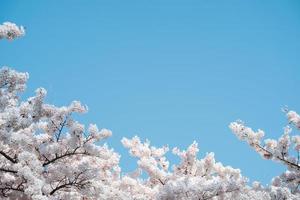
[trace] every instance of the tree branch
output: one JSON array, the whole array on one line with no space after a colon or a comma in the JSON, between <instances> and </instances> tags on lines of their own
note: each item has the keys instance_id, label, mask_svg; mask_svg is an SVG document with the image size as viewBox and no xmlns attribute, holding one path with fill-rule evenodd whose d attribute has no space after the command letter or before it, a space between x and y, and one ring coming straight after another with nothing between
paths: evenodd
<instances>
[{"instance_id":1,"label":"tree branch","mask_svg":"<svg viewBox=\"0 0 300 200\"><path fill-rule=\"evenodd\" d=\"M282 158L279 156L274 156L274 154L258 144L255 144L256 148L257 147L269 155L269 156L273 156L277 159L293 168L297 170L300 170L300 166L294 163L287 160L283 157Z\"/></svg>"},{"instance_id":2,"label":"tree branch","mask_svg":"<svg viewBox=\"0 0 300 200\"><path fill-rule=\"evenodd\" d=\"M52 163L56 162L56 161L65 157L76 155L90 155L86 152L76 152L79 147L78 147L72 152L68 152L70 153L66 152L65 154L58 156L56 154L55 158L51 159L47 159L46 157L46 160L49 160L43 163L43 167L44 167Z\"/></svg>"},{"instance_id":3,"label":"tree branch","mask_svg":"<svg viewBox=\"0 0 300 200\"><path fill-rule=\"evenodd\" d=\"M87 171L88 170L83 171L79 173L75 176L73 181L69 181L63 184L58 186L52 190L49 194L52 195L59 190L65 188L69 188L73 186L78 187L76 188L81 188L85 186L85 185L89 183L88 182L84 183L85 179L83 179L79 181L78 182L79 177Z\"/></svg>"},{"instance_id":4,"label":"tree branch","mask_svg":"<svg viewBox=\"0 0 300 200\"><path fill-rule=\"evenodd\" d=\"M59 140L63 129L66 124L68 117L67 115L62 123L59 124L61 125L59 129L58 128L58 132L56 136L56 140L58 143Z\"/></svg>"},{"instance_id":5,"label":"tree branch","mask_svg":"<svg viewBox=\"0 0 300 200\"><path fill-rule=\"evenodd\" d=\"M2 151L0 151L1 156L2 155L11 162L13 163L17 163L17 162L16 158L13 158L8 155ZM15 155L15 157L16 157L16 156Z\"/></svg>"},{"instance_id":6,"label":"tree branch","mask_svg":"<svg viewBox=\"0 0 300 200\"><path fill-rule=\"evenodd\" d=\"M17 172L17 171L9 169L1 168L0 167L0 171L5 172L12 173L16 174Z\"/></svg>"}]
</instances>

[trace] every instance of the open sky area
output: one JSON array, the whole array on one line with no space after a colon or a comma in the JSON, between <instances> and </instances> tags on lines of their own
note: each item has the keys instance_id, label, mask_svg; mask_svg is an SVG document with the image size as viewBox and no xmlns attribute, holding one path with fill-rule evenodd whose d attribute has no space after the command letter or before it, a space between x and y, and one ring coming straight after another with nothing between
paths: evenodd
<instances>
[{"instance_id":1,"label":"open sky area","mask_svg":"<svg viewBox=\"0 0 300 200\"><path fill-rule=\"evenodd\" d=\"M47 103L63 106L75 99L89 106L89 113L77 118L86 124L95 123L113 131L113 136L106 142L122 155L121 166L125 171L133 170L136 166L133 159L129 157L126 149L121 146L120 138L138 135L143 139L149 139L155 147L167 144L171 147L185 148L195 140L199 143L200 157L209 152L215 152L216 159L226 165L241 169L242 173L252 181L257 180L267 184L275 175L279 175L285 168L278 163L262 159L246 143L238 141L228 128L229 123L237 119L241 119L255 130L259 128L265 130L267 137L278 138L283 132L283 127L288 123L285 114L280 110L287 105L289 109L300 112L300 2L289 0L283 1L275 0L227 1L205 0L143 0L63 1L0 1L0 22L10 21L26 27L26 37L12 41L0 41L0 65L9 66L20 71L29 72L30 77L24 98L33 95L36 88L43 87L48 91ZM175 157L169 156L173 163L178 161Z\"/></svg>"}]
</instances>

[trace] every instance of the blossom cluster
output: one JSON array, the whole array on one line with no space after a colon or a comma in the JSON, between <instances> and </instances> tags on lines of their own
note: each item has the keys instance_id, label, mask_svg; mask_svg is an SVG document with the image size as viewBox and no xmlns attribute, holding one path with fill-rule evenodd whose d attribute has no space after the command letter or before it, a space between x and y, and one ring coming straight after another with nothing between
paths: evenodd
<instances>
[{"instance_id":1,"label":"blossom cluster","mask_svg":"<svg viewBox=\"0 0 300 200\"><path fill-rule=\"evenodd\" d=\"M1 25L0 26L0 39L6 38L4 39L12 40L18 37L25 35L25 28L22 26L17 26L16 24L9 22L5 22Z\"/></svg>"},{"instance_id":2,"label":"blossom cluster","mask_svg":"<svg viewBox=\"0 0 300 200\"><path fill-rule=\"evenodd\" d=\"M273 178L272 182L272 186L286 190L285 196L295 196L295 198L300 198L300 192L299 188L300 182L300 163L300 135L292 135L292 128L288 125L284 129L283 133L277 140L273 139L268 139L262 140L265 134L262 130L254 131L239 120L235 122L232 122L229 126L233 133L241 140L245 141L258 153L265 159L269 159L281 163L287 167L287 171L279 176ZM288 120L288 124L294 125L296 129L300 129L300 116L294 111L286 111L286 115ZM290 199L291 197L286 198Z\"/></svg>"}]
</instances>

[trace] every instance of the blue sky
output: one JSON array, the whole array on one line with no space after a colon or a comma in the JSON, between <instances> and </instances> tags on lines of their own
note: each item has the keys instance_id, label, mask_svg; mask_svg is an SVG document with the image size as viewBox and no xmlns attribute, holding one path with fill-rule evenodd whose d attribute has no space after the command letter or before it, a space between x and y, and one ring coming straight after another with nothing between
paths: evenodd
<instances>
[{"instance_id":1,"label":"blue sky","mask_svg":"<svg viewBox=\"0 0 300 200\"><path fill-rule=\"evenodd\" d=\"M300 82L300 3L296 1L261 1L257 0L245 1L198 1L157 0L145 1L82 1L0 1L0 21L10 21L27 26L27 36L12 42L0 41L0 64L31 73L26 96L33 95L35 88L42 86L48 90L47 103L63 105L77 99L89 106L89 113L78 118L86 124L91 122L112 130L114 135L106 142L122 155L121 166L127 171L135 167L124 148L120 144L120 138L138 135L143 139L147 138L156 146L167 144L171 147L178 146L183 149L195 140L199 142L201 157L207 152L215 152L217 160L242 170L243 174L251 179L268 183L271 178L285 169L278 164L263 159L244 143L237 140L228 127L229 122L242 118L250 127L264 129L268 137L277 138L283 133L282 127L288 122L280 109L285 106L300 112L299 86ZM174 157L170 156L173 162L177 161Z\"/></svg>"}]
</instances>

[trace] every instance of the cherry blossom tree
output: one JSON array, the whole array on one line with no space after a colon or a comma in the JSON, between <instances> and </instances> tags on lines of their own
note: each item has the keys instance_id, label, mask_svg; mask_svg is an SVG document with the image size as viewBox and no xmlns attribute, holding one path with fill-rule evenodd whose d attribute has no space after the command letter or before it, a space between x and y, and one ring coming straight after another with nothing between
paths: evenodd
<instances>
[{"instance_id":1,"label":"cherry blossom tree","mask_svg":"<svg viewBox=\"0 0 300 200\"><path fill-rule=\"evenodd\" d=\"M33 199L46 199L45 197L50 195L67 198L93 195L93 193L99 193L96 189L101 184L105 185L112 179L117 178L119 171L118 165L119 159L119 155L115 153L105 145L101 146L94 143L111 136L111 131L104 129L98 130L97 126L92 124L86 130L83 125L73 119L72 116L76 113L84 113L87 109L76 101L72 102L69 106L57 107L44 103L46 92L43 88L36 89L36 95L22 102L19 101L18 93L24 90L28 74L24 73L20 73L7 68L2 68L0 72L1 97L0 100L0 120L1 140L0 145L1 163L0 172L1 170L0 192L3 197L8 197L11 195L25 195Z\"/></svg>"},{"instance_id":2,"label":"cherry blossom tree","mask_svg":"<svg viewBox=\"0 0 300 200\"><path fill-rule=\"evenodd\" d=\"M86 112L87 108L77 101L72 102L69 106L58 107L45 103L46 90L42 88L36 89L36 95L24 101L20 100L19 94L25 90L28 77L28 73L21 73L3 66L0 72L0 160L0 193L1 199L6 198L10 199L17 198L40 199L73 199L92 198L101 198L102 190L106 192L113 191L111 183L119 177L119 155L105 145L94 144L112 135L110 130L104 129L99 130L96 125L92 124L86 129L84 125L73 119L73 114ZM1 38L14 39L25 34L24 28L19 27L12 23L7 22L0 26Z\"/></svg>"},{"instance_id":3,"label":"cherry blossom tree","mask_svg":"<svg viewBox=\"0 0 300 200\"><path fill-rule=\"evenodd\" d=\"M279 176L273 178L271 187L277 188L281 190L281 194L283 199L300 199L300 189L299 191L300 181L300 136L298 135L291 136L292 129L288 124L284 129L283 135L277 140L271 139L265 139L263 142L262 140L265 134L263 130L254 131L250 128L245 125L242 121L239 120L235 122L232 122L229 126L233 132L240 140L245 141L259 154L265 159L273 160L273 161L281 163L287 167L287 171ZM294 111L290 111L285 109L289 124L293 125L296 129L300 129L300 116Z\"/></svg>"},{"instance_id":4,"label":"cherry blossom tree","mask_svg":"<svg viewBox=\"0 0 300 200\"><path fill-rule=\"evenodd\" d=\"M224 166L220 163L215 162L213 154L209 154L202 160L197 159L198 146L195 142L184 152L176 148L172 152L181 158L181 162L173 167L173 171L169 171L169 163L164 155L169 151L167 147L158 148L152 147L148 141L144 143L137 137L122 140L123 145L129 149L131 155L138 158L138 168L135 172L127 174L121 176L119 164L120 156L106 145L99 145L99 141L111 136L111 131L104 129L99 130L96 125L92 124L86 129L83 124L73 119L74 114L87 112L87 108L77 101L72 102L69 106L58 107L45 103L46 90L42 88L37 89L35 96L31 97L24 101L20 100L19 93L25 90L28 73L23 73L4 67L0 72L1 97L0 102L0 142L0 158L1 162L0 169L0 194L2 198L12 199L16 198L33 199L187 199L211 199L216 196L233 197L245 186L246 179L241 176L239 170ZM141 172L147 173L148 177L142 179Z\"/></svg>"},{"instance_id":5,"label":"cherry blossom tree","mask_svg":"<svg viewBox=\"0 0 300 200\"><path fill-rule=\"evenodd\" d=\"M150 146L150 142L148 140L143 144L137 136L131 139L124 138L122 142L124 146L130 149L130 154L133 156L138 158L138 172L145 171L149 177L144 184L153 189L155 199L165 200L178 199L206 200L207 199L234 199L240 197L241 191L248 193L248 188L246 186L247 179L241 176L239 169L234 169L229 166L226 167L215 161L213 152L208 154L201 160L197 159L197 154L199 150L196 142L192 143L186 150L182 151L177 148L173 148L173 153L179 157L181 161L178 165L174 165L172 171L168 170L169 164L164 155L168 151L167 147L158 148ZM254 195L247 194L247 198Z\"/></svg>"},{"instance_id":6,"label":"cherry blossom tree","mask_svg":"<svg viewBox=\"0 0 300 200\"><path fill-rule=\"evenodd\" d=\"M130 139L124 137L121 142L129 151L130 155L137 159L137 169L128 173L122 172L119 165L120 155L102 142L113 134L109 129L99 129L95 124L85 125L74 119L75 115L87 113L87 107L75 100L66 106L58 107L45 102L46 90L42 88L37 89L34 96L27 99L21 99L20 94L25 91L27 81L29 77L28 73L19 72L7 67L2 67L0 71L0 199L21 199L48 200L71 199L85 200L89 199L134 200L186 200L221 200L241 199L246 200L261 199L270 200L299 199L300 167L299 162L300 136L290 137L291 128L286 127L284 134L278 141L269 139L262 143L264 132L260 130L256 132L246 126L240 121L231 123L230 128L240 139L245 141L261 155L265 158L280 162L288 167L288 171L273 179L270 186L263 187L259 182L255 182L250 186L246 177L242 176L240 170L216 162L213 153L209 153L202 159L198 158L198 144L194 141L185 151L174 147L171 152L180 158L180 162L171 166L165 155L169 152L169 146L157 147L152 146L148 140L143 142L136 136ZM10 40L15 39L25 34L24 27L7 22L0 26L0 39L5 38ZM287 115L290 123L300 129L300 117L296 112L288 111ZM296 153L290 153L292 147Z\"/></svg>"}]
</instances>

